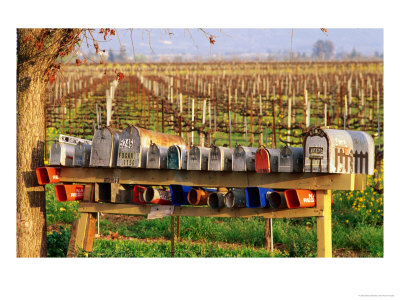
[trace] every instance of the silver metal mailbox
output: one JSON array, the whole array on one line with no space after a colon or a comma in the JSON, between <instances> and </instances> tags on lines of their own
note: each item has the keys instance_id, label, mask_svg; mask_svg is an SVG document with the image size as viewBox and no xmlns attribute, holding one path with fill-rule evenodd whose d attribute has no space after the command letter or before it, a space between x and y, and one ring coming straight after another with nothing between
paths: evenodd
<instances>
[{"instance_id":1,"label":"silver metal mailbox","mask_svg":"<svg viewBox=\"0 0 400 300\"><path fill-rule=\"evenodd\" d=\"M73 166L86 167L88 167L90 163L91 145L86 143L82 143L80 140L74 148L75 148L73 159Z\"/></svg>"},{"instance_id":2,"label":"silver metal mailbox","mask_svg":"<svg viewBox=\"0 0 400 300\"><path fill-rule=\"evenodd\" d=\"M75 145L71 144L60 143L57 141L51 146L50 153L49 164L53 166L73 166L73 158L75 150Z\"/></svg>"},{"instance_id":3,"label":"silver metal mailbox","mask_svg":"<svg viewBox=\"0 0 400 300\"><path fill-rule=\"evenodd\" d=\"M186 169L187 167L187 162L186 149L182 148L181 147L177 145L173 145L168 148L167 159L167 168L169 169L173 169L177 170Z\"/></svg>"},{"instance_id":4,"label":"silver metal mailbox","mask_svg":"<svg viewBox=\"0 0 400 300\"><path fill-rule=\"evenodd\" d=\"M208 161L210 150L210 148L201 147L197 146L193 146L189 151L188 155L187 170L208 170Z\"/></svg>"},{"instance_id":5,"label":"silver metal mailbox","mask_svg":"<svg viewBox=\"0 0 400 300\"><path fill-rule=\"evenodd\" d=\"M255 158L255 171L258 173L265 173L278 172L279 157L280 151L279 149L271 149L263 147L261 147L256 151Z\"/></svg>"},{"instance_id":6,"label":"silver metal mailbox","mask_svg":"<svg viewBox=\"0 0 400 300\"><path fill-rule=\"evenodd\" d=\"M179 136L171 135L148 130L134 126L129 126L122 131L119 144L117 166L122 167L142 168L146 167L148 149L153 142L156 146L169 147L175 144L185 148L184 140Z\"/></svg>"},{"instance_id":7,"label":"silver metal mailbox","mask_svg":"<svg viewBox=\"0 0 400 300\"><path fill-rule=\"evenodd\" d=\"M232 171L232 160L233 150L229 148L217 146L212 145L211 148L209 155L208 164L208 170L211 171Z\"/></svg>"},{"instance_id":8,"label":"silver metal mailbox","mask_svg":"<svg viewBox=\"0 0 400 300\"><path fill-rule=\"evenodd\" d=\"M109 127L105 127L97 130L94 135L92 141L90 161L90 167L117 167L118 146L120 137L120 131L113 129Z\"/></svg>"},{"instance_id":9,"label":"silver metal mailbox","mask_svg":"<svg viewBox=\"0 0 400 300\"><path fill-rule=\"evenodd\" d=\"M303 172L303 148L299 147L293 147L285 146L281 148L279 157L278 166L278 172Z\"/></svg>"},{"instance_id":10,"label":"silver metal mailbox","mask_svg":"<svg viewBox=\"0 0 400 300\"><path fill-rule=\"evenodd\" d=\"M232 158L232 170L235 171L255 171L255 156L257 149L257 148L241 146L239 145L234 148L234 150Z\"/></svg>"},{"instance_id":11,"label":"silver metal mailbox","mask_svg":"<svg viewBox=\"0 0 400 300\"><path fill-rule=\"evenodd\" d=\"M347 174L356 173L367 174L372 175L374 171L374 158L375 150L373 138L368 133L361 131L357 131L330 129L316 127L309 130L306 134L303 142L304 154L304 172L337 173L343 173Z\"/></svg>"},{"instance_id":12,"label":"silver metal mailbox","mask_svg":"<svg viewBox=\"0 0 400 300\"><path fill-rule=\"evenodd\" d=\"M86 145L91 145L91 141L61 134L58 140L52 146L50 150L50 157L49 161L50 165L73 166L73 164L76 144L80 143Z\"/></svg>"},{"instance_id":13,"label":"silver metal mailbox","mask_svg":"<svg viewBox=\"0 0 400 300\"><path fill-rule=\"evenodd\" d=\"M146 167L152 169L167 169L167 159L168 147L159 146L154 143L152 143L149 148L147 152L147 156Z\"/></svg>"}]
</instances>

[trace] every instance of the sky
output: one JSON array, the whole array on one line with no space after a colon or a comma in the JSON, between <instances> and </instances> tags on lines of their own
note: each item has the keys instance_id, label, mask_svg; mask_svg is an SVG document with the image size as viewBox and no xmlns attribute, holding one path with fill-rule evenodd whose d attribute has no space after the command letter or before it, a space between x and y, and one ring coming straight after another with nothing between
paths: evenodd
<instances>
[{"instance_id":1,"label":"sky","mask_svg":"<svg viewBox=\"0 0 400 300\"><path fill-rule=\"evenodd\" d=\"M290 51L292 34L292 28L279 29L245 28L224 28L220 29L202 28L209 34L214 35L215 43L211 48L206 34L198 28L185 29L181 28L170 28L134 29L132 30L119 28L118 34L105 41L102 36L98 36L100 47L106 51L112 49L113 53L118 54L122 44L126 49L128 56L133 56L132 41L134 46L135 55L161 55L165 54L182 55L190 55L206 57L212 55L223 55L221 56L252 54L281 53ZM376 52L382 55L383 51L383 29L354 28L344 29L327 28L327 33L323 33L320 28L293 28L293 35L292 44L293 54L297 52L311 54L314 43L318 40L331 40L335 46L336 53L345 52L350 53L353 49L365 55L372 55Z\"/></svg>"}]
</instances>

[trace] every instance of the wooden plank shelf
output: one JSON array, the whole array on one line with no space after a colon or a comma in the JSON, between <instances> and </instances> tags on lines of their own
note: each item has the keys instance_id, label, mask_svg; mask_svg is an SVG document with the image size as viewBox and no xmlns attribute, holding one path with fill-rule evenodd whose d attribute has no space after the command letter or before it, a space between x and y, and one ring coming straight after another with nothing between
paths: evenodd
<instances>
[{"instance_id":1,"label":"wooden plank shelf","mask_svg":"<svg viewBox=\"0 0 400 300\"><path fill-rule=\"evenodd\" d=\"M248 217L259 216L267 218L293 218L312 217L323 216L323 210L315 208L308 208L288 209L276 210L260 208L245 208L227 209L229 208L213 209L207 207L175 206L172 216L190 216L213 217ZM124 204L104 203L80 202L79 208L79 212L84 213L93 213L100 212L110 214L149 215L151 208L157 205L144 205Z\"/></svg>"},{"instance_id":2,"label":"wooden plank shelf","mask_svg":"<svg viewBox=\"0 0 400 300\"><path fill-rule=\"evenodd\" d=\"M315 173L275 173L263 174L252 172L227 172L172 170L166 170L115 168L76 168L62 167L60 171L60 182L91 183L110 183L129 184L150 185L154 186L175 184L198 187L234 187L238 188L253 187L263 187L277 189L299 189L322 190L363 190L366 186L366 174L337 174Z\"/></svg>"}]
</instances>

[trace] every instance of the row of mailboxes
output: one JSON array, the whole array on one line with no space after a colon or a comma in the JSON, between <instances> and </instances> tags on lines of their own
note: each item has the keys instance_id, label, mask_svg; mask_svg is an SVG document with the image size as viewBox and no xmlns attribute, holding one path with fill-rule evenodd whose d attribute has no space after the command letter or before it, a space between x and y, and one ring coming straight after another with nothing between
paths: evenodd
<instances>
[{"instance_id":1,"label":"row of mailboxes","mask_svg":"<svg viewBox=\"0 0 400 300\"><path fill-rule=\"evenodd\" d=\"M60 135L59 141L52 145L50 153L50 165L93 167L119 167L188 170L249 172L265 173L288 172L344 173L349 174L354 173L373 174L374 164L374 141L370 135L361 131L340 130L321 128L312 128L306 132L303 142L303 147L295 147L285 146L280 149L272 149L264 147L256 148L238 145L233 148L223 147L214 145L209 148L194 146L187 150L183 139L179 136L170 135L151 131L133 126L130 126L122 131L116 130L109 127L98 129L91 141Z\"/></svg>"}]
</instances>

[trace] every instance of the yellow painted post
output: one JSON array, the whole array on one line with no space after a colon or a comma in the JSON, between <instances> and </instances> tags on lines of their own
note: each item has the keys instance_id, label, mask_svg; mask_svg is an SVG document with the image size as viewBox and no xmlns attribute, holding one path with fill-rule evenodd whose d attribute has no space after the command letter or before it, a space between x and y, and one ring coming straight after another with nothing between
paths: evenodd
<instances>
[{"instance_id":1,"label":"yellow painted post","mask_svg":"<svg viewBox=\"0 0 400 300\"><path fill-rule=\"evenodd\" d=\"M78 220L76 232L75 247L77 249L83 249L84 251L91 252L92 250L93 243L96 230L97 214L95 213L82 213Z\"/></svg>"},{"instance_id":2,"label":"yellow painted post","mask_svg":"<svg viewBox=\"0 0 400 300\"><path fill-rule=\"evenodd\" d=\"M332 235L331 212L331 190L316 190L316 197L317 209L323 210L323 216L317 216L317 257L332 257Z\"/></svg>"}]
</instances>

